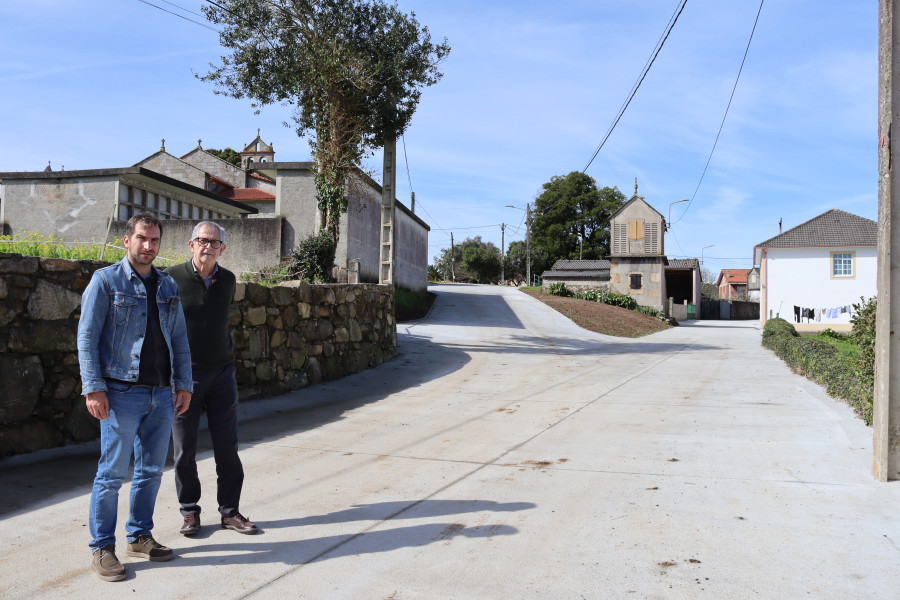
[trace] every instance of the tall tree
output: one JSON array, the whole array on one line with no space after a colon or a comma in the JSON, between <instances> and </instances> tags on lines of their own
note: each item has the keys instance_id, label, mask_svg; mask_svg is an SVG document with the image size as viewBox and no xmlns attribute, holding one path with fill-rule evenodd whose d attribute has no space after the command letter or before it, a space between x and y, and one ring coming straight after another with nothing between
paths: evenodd
<instances>
[{"instance_id":1,"label":"tall tree","mask_svg":"<svg viewBox=\"0 0 900 600\"><path fill-rule=\"evenodd\" d=\"M337 240L340 215L347 210L347 178L365 156L405 131L419 102L423 88L434 84L443 76L437 67L450 51L446 39L440 44L432 43L428 28L419 25L414 13L406 14L380 0L222 0L203 7L207 20L221 27L220 44L230 52L201 79L213 83L218 93L237 98L251 98L255 109L278 102L293 107L297 135L308 135L316 167L315 183L323 227Z\"/></svg>"},{"instance_id":2,"label":"tall tree","mask_svg":"<svg viewBox=\"0 0 900 600\"><path fill-rule=\"evenodd\" d=\"M451 256L451 248L444 248L439 255L434 257L434 262L433 266L443 279L449 280L454 274L457 282L469 282L490 283L499 279L500 271L500 249L491 242L484 242L479 235L472 238L467 238L453 247Z\"/></svg>"},{"instance_id":3,"label":"tall tree","mask_svg":"<svg viewBox=\"0 0 900 600\"><path fill-rule=\"evenodd\" d=\"M564 176L555 176L543 186L543 192L536 198L531 227L532 248L545 251L551 262L563 259L578 259L580 254L583 259L603 259L609 255L610 233L609 217L626 201L624 194L614 187L598 188L594 178L577 171Z\"/></svg>"},{"instance_id":4,"label":"tall tree","mask_svg":"<svg viewBox=\"0 0 900 600\"><path fill-rule=\"evenodd\" d=\"M530 286L530 282L526 282L527 270L527 246L525 241L519 240L510 243L504 258L505 279L518 283L526 283ZM551 267L552 263L547 254L543 249L532 246L531 251L531 269L533 273L541 273Z\"/></svg>"}]
</instances>

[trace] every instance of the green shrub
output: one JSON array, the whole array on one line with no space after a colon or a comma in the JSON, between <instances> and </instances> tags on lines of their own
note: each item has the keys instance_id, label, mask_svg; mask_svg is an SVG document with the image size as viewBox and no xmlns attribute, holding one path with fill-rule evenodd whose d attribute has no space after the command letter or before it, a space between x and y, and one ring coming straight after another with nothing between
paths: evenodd
<instances>
[{"instance_id":1,"label":"green shrub","mask_svg":"<svg viewBox=\"0 0 900 600\"><path fill-rule=\"evenodd\" d=\"M638 312L646 315L652 317L660 319L664 319L665 317L664 313L661 311L651 307L638 305L634 310Z\"/></svg>"},{"instance_id":2,"label":"green shrub","mask_svg":"<svg viewBox=\"0 0 900 600\"><path fill-rule=\"evenodd\" d=\"M617 306L628 309L635 310L638 305L634 298L627 294L621 294L610 292L603 290L589 290L584 292L573 294L577 298Z\"/></svg>"},{"instance_id":3,"label":"green shrub","mask_svg":"<svg viewBox=\"0 0 900 600\"><path fill-rule=\"evenodd\" d=\"M312 235L299 243L292 251L288 263L288 273L291 278L303 280L310 283L333 283L332 271L336 249L335 239L326 230L321 230L316 234Z\"/></svg>"},{"instance_id":4,"label":"green shrub","mask_svg":"<svg viewBox=\"0 0 900 600\"><path fill-rule=\"evenodd\" d=\"M864 365L869 365L874 371L876 325L877 303L877 298L873 297L867 300L861 296L859 304L853 304L854 313L851 318L852 329L850 334L860 351L860 359Z\"/></svg>"},{"instance_id":5,"label":"green shrub","mask_svg":"<svg viewBox=\"0 0 900 600\"><path fill-rule=\"evenodd\" d=\"M548 292L550 295L567 297L571 295L564 282L555 282L549 285Z\"/></svg>"},{"instance_id":6,"label":"green shrub","mask_svg":"<svg viewBox=\"0 0 900 600\"><path fill-rule=\"evenodd\" d=\"M768 320L763 330L762 345L770 349L794 371L822 385L831 396L844 399L867 424L871 424L873 395L874 390L871 370L867 371L858 360L843 354L827 342L811 337L801 337L791 323L783 319L777 318Z\"/></svg>"}]
</instances>

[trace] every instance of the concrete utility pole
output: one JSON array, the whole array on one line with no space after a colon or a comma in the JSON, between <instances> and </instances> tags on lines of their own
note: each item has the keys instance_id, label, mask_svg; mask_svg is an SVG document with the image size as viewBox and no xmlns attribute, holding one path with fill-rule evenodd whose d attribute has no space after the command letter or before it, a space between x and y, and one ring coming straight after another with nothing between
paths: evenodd
<instances>
[{"instance_id":1,"label":"concrete utility pole","mask_svg":"<svg viewBox=\"0 0 900 600\"><path fill-rule=\"evenodd\" d=\"M390 137L384 146L381 224L380 283L385 284L393 284L394 233L393 223L394 219L394 196L396 184L396 138Z\"/></svg>"},{"instance_id":2,"label":"concrete utility pole","mask_svg":"<svg viewBox=\"0 0 900 600\"><path fill-rule=\"evenodd\" d=\"M893 209L897 208L900 216L900 190L892 175L892 166L900 156L893 152L893 115L900 115L900 74L897 69L900 58L900 23L896 23L893 18L900 7L900 0L880 0L879 21L879 187L877 293L875 380L873 415L873 429L874 435L872 473L881 481L900 480L900 345L900 340L894 334L900 327L900 301L895 305L892 300L895 294L900 300L900 274L893 269L893 254L896 249L900 254L900 229L894 230L892 226Z\"/></svg>"},{"instance_id":3,"label":"concrete utility pole","mask_svg":"<svg viewBox=\"0 0 900 600\"><path fill-rule=\"evenodd\" d=\"M501 223L501 285L505 285L505 274L504 263L505 241L505 223Z\"/></svg>"},{"instance_id":4,"label":"concrete utility pole","mask_svg":"<svg viewBox=\"0 0 900 600\"><path fill-rule=\"evenodd\" d=\"M451 276L451 280L455 283L455 278L454 255L455 254L454 247L454 240L452 231L450 235L451 239L451 252L450 256Z\"/></svg>"},{"instance_id":5,"label":"concrete utility pole","mask_svg":"<svg viewBox=\"0 0 900 600\"><path fill-rule=\"evenodd\" d=\"M530 228L531 222L530 203L526 203L526 253L527 257L526 272L526 281L528 286L532 285L531 278L531 261L530 238Z\"/></svg>"}]
</instances>

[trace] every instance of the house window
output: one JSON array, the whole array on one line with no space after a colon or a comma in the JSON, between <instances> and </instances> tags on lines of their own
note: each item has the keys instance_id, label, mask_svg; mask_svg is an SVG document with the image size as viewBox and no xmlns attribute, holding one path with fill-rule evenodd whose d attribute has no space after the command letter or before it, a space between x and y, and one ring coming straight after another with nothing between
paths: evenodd
<instances>
[{"instance_id":1,"label":"house window","mask_svg":"<svg viewBox=\"0 0 900 600\"><path fill-rule=\"evenodd\" d=\"M855 278L854 264L855 260L855 253L847 251L831 252L831 279L838 279Z\"/></svg>"},{"instance_id":2,"label":"house window","mask_svg":"<svg viewBox=\"0 0 900 600\"><path fill-rule=\"evenodd\" d=\"M638 273L634 274L629 274L629 288L633 290L640 290L642 286L642 274Z\"/></svg>"}]
</instances>

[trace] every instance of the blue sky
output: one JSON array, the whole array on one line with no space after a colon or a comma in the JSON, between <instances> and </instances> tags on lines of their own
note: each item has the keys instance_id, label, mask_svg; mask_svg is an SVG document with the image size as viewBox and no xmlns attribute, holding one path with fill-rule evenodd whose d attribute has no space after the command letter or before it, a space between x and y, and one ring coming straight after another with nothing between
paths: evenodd
<instances>
[{"instance_id":1,"label":"blue sky","mask_svg":"<svg viewBox=\"0 0 900 600\"><path fill-rule=\"evenodd\" d=\"M662 51L609 140L586 172L602 186L615 186L630 197L637 177L640 195L674 223L665 241L669 257L702 256L707 269L750 267L754 245L778 233L779 218L786 230L833 207L877 219L877 3L840 0L770 0L765 3L724 128L702 184L698 185L724 115L759 6L759 0L689 0ZM414 12L436 39L447 37L453 51L443 65L444 79L426 91L405 138L408 178L399 142L398 198L408 204L411 180L418 214L431 226L429 260L451 241L477 235L500 246L500 223L507 223L506 243L524 238L523 211L505 207L531 204L550 177L584 169L616 115L679 2L674 0L453 1L399 0L401 10ZM242 147L260 132L282 161L309 160L309 144L281 123L290 120L290 109L274 105L255 116L249 102L213 95L213 88L193 77L221 55L216 33L136 0L34 0L1 4L0 69L0 171L42 170L47 164L68 170L129 166L158 150L162 137L169 152L181 156L202 141L205 148ZM380 155L363 165L380 180ZM200 13L198 0L172 0L175 4ZM202 22L160 0L147 1ZM693 196L692 203L669 204Z\"/></svg>"}]
</instances>

